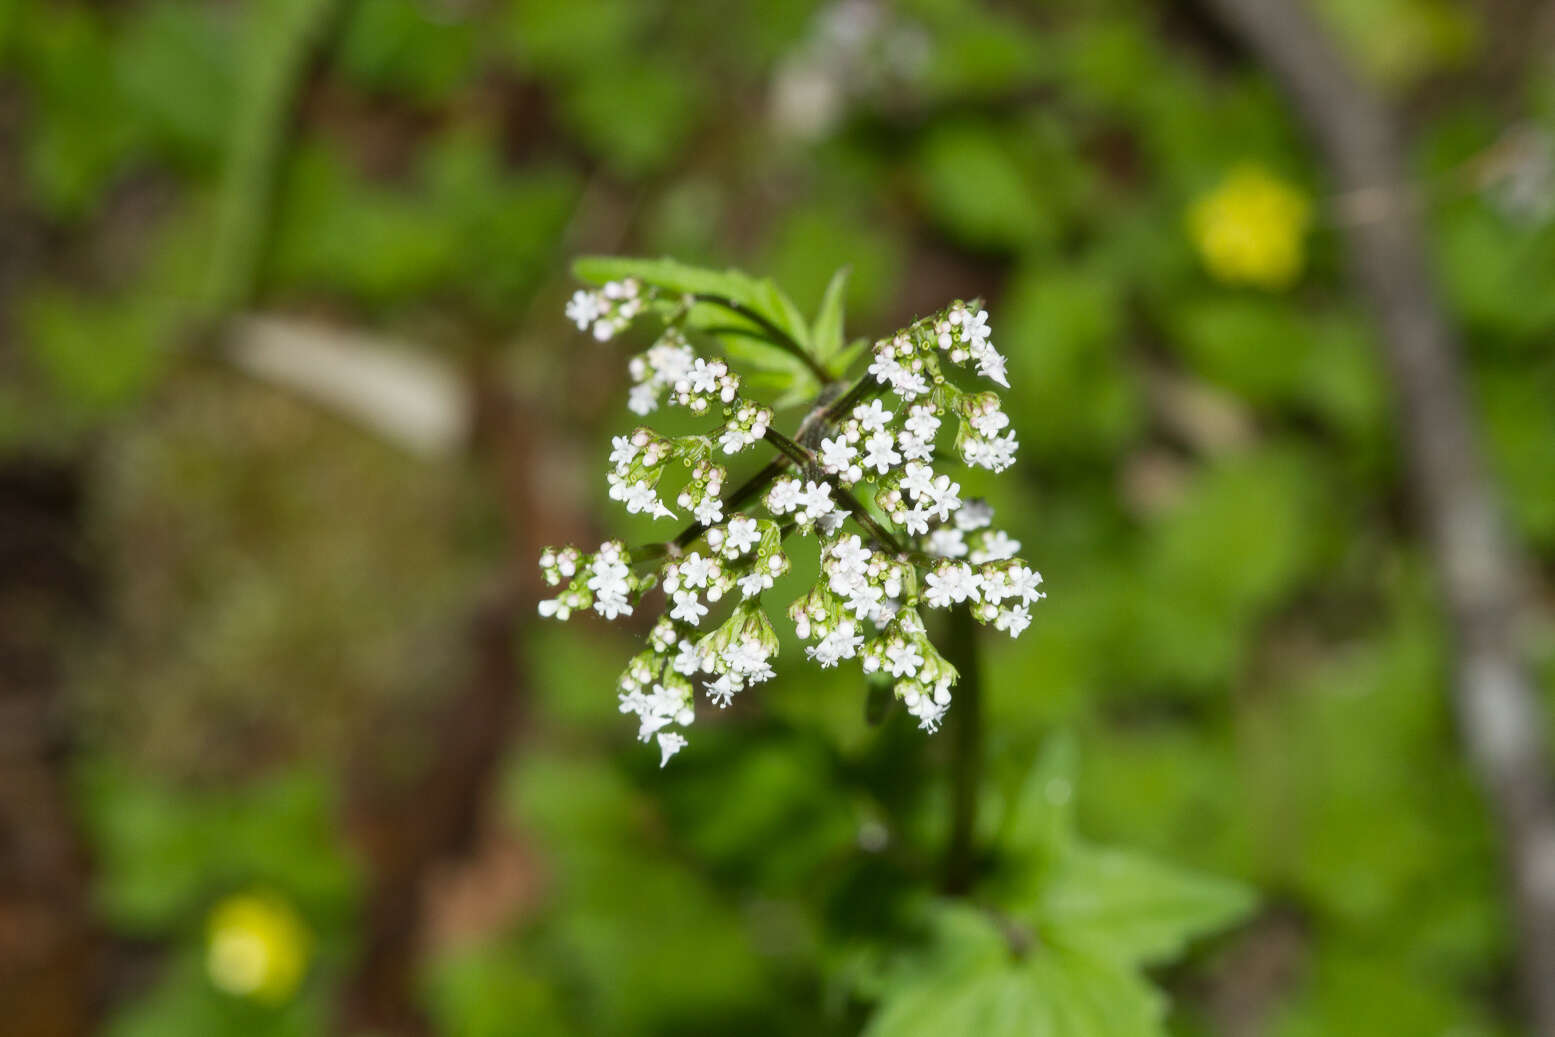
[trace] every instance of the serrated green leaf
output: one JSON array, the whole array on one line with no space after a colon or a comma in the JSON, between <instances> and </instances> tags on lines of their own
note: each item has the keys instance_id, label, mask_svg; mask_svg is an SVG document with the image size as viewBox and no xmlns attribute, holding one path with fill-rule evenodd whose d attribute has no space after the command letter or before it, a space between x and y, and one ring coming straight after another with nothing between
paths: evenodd
<instances>
[{"instance_id":1,"label":"serrated green leaf","mask_svg":"<svg viewBox=\"0 0 1555 1037\"><path fill-rule=\"evenodd\" d=\"M1037 985L1053 1016L1052 1032L1057 1037L1147 1037L1164 1033L1165 999L1137 974L1096 958L1064 948L1054 948L1045 953L1038 951L1033 954L1030 967Z\"/></svg>"},{"instance_id":2,"label":"serrated green leaf","mask_svg":"<svg viewBox=\"0 0 1555 1037\"><path fill-rule=\"evenodd\" d=\"M812 332L812 341L816 355L824 364L844 348L844 315L846 288L851 268L842 267L834 273L825 291Z\"/></svg>"},{"instance_id":3,"label":"serrated green leaf","mask_svg":"<svg viewBox=\"0 0 1555 1037\"><path fill-rule=\"evenodd\" d=\"M1056 1033L1048 1006L1040 1001L1035 984L1026 976L1008 968L990 968L967 977L940 982L910 990L884 1004L865 1031L866 1037L939 1037L946 1034L977 1034L983 1037L1046 1035Z\"/></svg>"},{"instance_id":4,"label":"serrated green leaf","mask_svg":"<svg viewBox=\"0 0 1555 1037\"><path fill-rule=\"evenodd\" d=\"M757 279L736 270L717 271L688 265L668 258L644 259L591 256L578 258L573 265L573 272L579 279L596 284L627 278L635 278L644 283L675 294L705 295L725 299L744 307L770 323L807 351L811 350L809 326L795 305L770 279Z\"/></svg>"},{"instance_id":5,"label":"serrated green leaf","mask_svg":"<svg viewBox=\"0 0 1555 1037\"><path fill-rule=\"evenodd\" d=\"M865 1031L867 1037L938 1037L945 1034L976 1034L982 1037L1146 1037L1161 1032L1164 1002L1146 983L1133 974L1083 950L1039 942L1017 954L990 914L962 904L941 904L931 918L935 939L887 982L882 1004Z\"/></svg>"},{"instance_id":6,"label":"serrated green leaf","mask_svg":"<svg viewBox=\"0 0 1555 1037\"><path fill-rule=\"evenodd\" d=\"M1244 917L1255 903L1252 894L1238 883L1195 873L1134 853L1107 849L1077 848L1044 881L1037 908L1041 928L1050 940L1090 951L1111 962L1145 965L1158 963L1176 956L1191 939L1222 928Z\"/></svg>"},{"instance_id":7,"label":"serrated green leaf","mask_svg":"<svg viewBox=\"0 0 1555 1037\"><path fill-rule=\"evenodd\" d=\"M789 353L766 342L740 334L718 334L717 337L730 357L754 369L765 372L802 373L804 369L803 363Z\"/></svg>"}]
</instances>

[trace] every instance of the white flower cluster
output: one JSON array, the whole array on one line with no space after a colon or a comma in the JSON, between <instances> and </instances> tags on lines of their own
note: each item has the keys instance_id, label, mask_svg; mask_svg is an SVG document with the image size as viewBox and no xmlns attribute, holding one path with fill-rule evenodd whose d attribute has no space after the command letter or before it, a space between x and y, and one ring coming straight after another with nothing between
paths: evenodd
<instances>
[{"instance_id":1,"label":"white flower cluster","mask_svg":"<svg viewBox=\"0 0 1555 1037\"><path fill-rule=\"evenodd\" d=\"M647 513L657 517L676 517L674 513L659 499L656 487L662 476L667 462L675 455L675 442L658 436L647 428L639 428L629 437L613 437L610 458L613 467L607 478L610 498L624 503L630 513Z\"/></svg>"},{"instance_id":2,"label":"white flower cluster","mask_svg":"<svg viewBox=\"0 0 1555 1037\"><path fill-rule=\"evenodd\" d=\"M741 396L741 381L725 361L698 356L679 324L684 312L665 301L668 326L655 344L631 360L631 409L641 415L654 411L665 397L696 415L722 414L723 424L704 435L666 437L644 427L612 440L608 492L634 513L672 516L658 488L673 460L688 473L683 486L667 495L693 524L677 540L643 549L637 568L618 541L585 556L575 548L547 549L541 561L547 583L567 586L540 606L541 614L560 619L588 607L608 618L629 614L651 587L662 586L665 609L619 682L619 708L638 718L640 739L657 738L663 764L686 744L685 730L695 719L696 684L719 706L771 676L779 642L761 598L791 566L781 546L789 533L816 534L820 542L819 573L810 590L787 610L809 658L825 669L856 658L865 672L891 679L896 695L925 730L937 730L950 704L957 671L931 644L921 610L958 608L1014 637L1030 626L1032 606L1044 598L1041 575L1016 556L1021 544L992 525L992 508L962 496L961 483L943 468L947 458L999 473L1014 462L1017 441L996 393L963 391L946 377L947 367L974 365L978 374L1005 385L1005 359L991 346L987 312L958 303L877 343L866 379L808 416L798 444L773 430L771 409ZM568 316L606 339L657 295L630 282L617 282L596 293L579 293L568 306ZM742 452L769 439L782 458L764 478L725 496L726 471L713 458ZM944 426L955 419L953 445Z\"/></svg>"},{"instance_id":3,"label":"white flower cluster","mask_svg":"<svg viewBox=\"0 0 1555 1037\"><path fill-rule=\"evenodd\" d=\"M677 502L681 507L689 509L697 521L705 525L713 525L723 518L721 494L726 471L721 467L702 460L696 462L691 471L691 477L677 497Z\"/></svg>"},{"instance_id":4,"label":"white flower cluster","mask_svg":"<svg viewBox=\"0 0 1555 1037\"><path fill-rule=\"evenodd\" d=\"M974 314L963 305L957 304L949 308L943 319L935 322L934 329L936 345L945 352L953 363L960 365L970 359L976 362L979 374L1007 388L1006 359L992 345L987 311L980 309Z\"/></svg>"},{"instance_id":5,"label":"white flower cluster","mask_svg":"<svg viewBox=\"0 0 1555 1037\"><path fill-rule=\"evenodd\" d=\"M629 363L629 372L635 384L629 395L628 406L634 413L645 415L657 409L666 388L675 385L687 377L696 359L695 352L678 329L673 327L666 330L657 342L643 353L633 357Z\"/></svg>"},{"instance_id":6,"label":"white flower cluster","mask_svg":"<svg viewBox=\"0 0 1555 1037\"><path fill-rule=\"evenodd\" d=\"M840 523L841 517L832 498L832 486L828 483L783 476L774 481L766 496L768 510L778 516L790 516L801 531L808 531L818 524L824 529L834 525L833 519Z\"/></svg>"},{"instance_id":7,"label":"white flower cluster","mask_svg":"<svg viewBox=\"0 0 1555 1037\"><path fill-rule=\"evenodd\" d=\"M629 278L610 282L597 291L577 290L566 305L565 314L581 330L591 330L595 339L602 342L607 341L623 330L642 312L645 302L643 289L635 279Z\"/></svg>"},{"instance_id":8,"label":"white flower cluster","mask_svg":"<svg viewBox=\"0 0 1555 1037\"><path fill-rule=\"evenodd\" d=\"M736 454L764 438L771 424L773 415L771 409L746 401L741 401L738 405L727 408L727 420L719 437L719 445L726 454Z\"/></svg>"},{"instance_id":9,"label":"white flower cluster","mask_svg":"<svg viewBox=\"0 0 1555 1037\"><path fill-rule=\"evenodd\" d=\"M594 553L586 556L573 547L558 549L548 548L542 553L540 564L545 581L552 587L569 580L565 590L556 597L541 602L539 608L541 616L565 620L573 611L592 608L607 620L633 613L633 600L652 584L652 578L643 579L632 572L626 548L620 541L607 541Z\"/></svg>"},{"instance_id":10,"label":"white flower cluster","mask_svg":"<svg viewBox=\"0 0 1555 1037\"><path fill-rule=\"evenodd\" d=\"M963 421L957 440L957 448L965 463L1000 473L1014 463L1017 444L1013 431L1005 432L1010 420L1002 410L997 394L989 392L974 395L966 394L958 398L955 408Z\"/></svg>"}]
</instances>

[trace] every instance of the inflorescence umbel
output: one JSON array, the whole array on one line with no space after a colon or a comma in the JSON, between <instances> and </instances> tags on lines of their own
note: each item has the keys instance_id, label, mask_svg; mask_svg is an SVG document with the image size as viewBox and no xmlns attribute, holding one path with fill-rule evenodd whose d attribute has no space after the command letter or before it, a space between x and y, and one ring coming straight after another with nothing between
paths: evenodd
<instances>
[{"instance_id":1,"label":"inflorescence umbel","mask_svg":"<svg viewBox=\"0 0 1555 1037\"><path fill-rule=\"evenodd\" d=\"M538 605L541 615L563 620L589 608L608 619L631 614L652 587L662 586L664 610L618 681L620 710L637 716L641 741L657 737L662 765L686 743L684 731L695 719L696 684L717 706L770 677L780 644L762 597L791 566L783 542L794 533L820 538L819 572L812 587L786 609L808 657L824 669L856 656L863 670L892 678L895 694L925 730L936 730L950 703L958 672L931 644L919 609L965 606L977 620L1017 637L1030 624L1030 607L1043 598L1041 575L1016 556L1020 543L991 526L992 509L980 499L963 499L947 461L1001 472L1014 462L1017 442L997 393L964 391L945 375L960 367L1007 387L1004 357L991 345L987 311L959 301L874 344L869 371L852 384L828 383L792 439L773 428L773 409L742 394L742 381L725 360L699 354L692 340L707 337L688 317L701 307L716 305L766 326L775 343L798 353L800 345L737 303L622 279L573 295L566 316L603 342L642 318L663 326L656 343L630 360L630 409L639 416L673 405L720 422L703 435L664 436L645 426L612 440L608 494L632 512L691 522L675 539L632 549L613 539L586 553L574 547L545 549L539 562L546 582L560 591ZM768 465L728 492L723 461L763 444L777 452ZM705 633L710 614L731 602L727 617Z\"/></svg>"}]
</instances>

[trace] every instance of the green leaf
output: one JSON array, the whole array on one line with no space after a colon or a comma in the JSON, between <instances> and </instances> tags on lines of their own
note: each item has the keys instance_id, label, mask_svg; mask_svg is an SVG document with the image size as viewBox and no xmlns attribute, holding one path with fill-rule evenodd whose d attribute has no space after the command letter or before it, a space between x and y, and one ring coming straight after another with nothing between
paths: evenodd
<instances>
[{"instance_id":1,"label":"green leaf","mask_svg":"<svg viewBox=\"0 0 1555 1037\"><path fill-rule=\"evenodd\" d=\"M826 363L844 348L844 315L846 288L851 269L844 267L837 270L828 284L813 328L812 339L817 358Z\"/></svg>"},{"instance_id":2,"label":"green leaf","mask_svg":"<svg viewBox=\"0 0 1555 1037\"><path fill-rule=\"evenodd\" d=\"M1083 848L1068 854L1060 868L1045 881L1038 908L1042 930L1066 945L1084 949L1115 963L1150 965L1168 960L1181 952L1189 940L1225 927L1245 916L1255 903L1252 894L1238 883L1193 873L1134 853L1108 849Z\"/></svg>"},{"instance_id":3,"label":"green leaf","mask_svg":"<svg viewBox=\"0 0 1555 1037\"><path fill-rule=\"evenodd\" d=\"M215 893L257 883L282 889L314 921L340 918L349 908L356 879L351 865L332 833L335 810L327 783L317 774L301 770L276 775L249 786L218 791L192 790L138 774L119 763L103 762L83 773L82 790L95 849L104 867L95 892L100 911L118 927L143 936L176 930Z\"/></svg>"},{"instance_id":4,"label":"green leaf","mask_svg":"<svg viewBox=\"0 0 1555 1037\"><path fill-rule=\"evenodd\" d=\"M1088 846L1074 831L1074 791L1077 772L1076 748L1072 737L1061 735L1050 738L1029 771L1005 825L1002 848L1021 869L1005 888L1005 907L1039 927L1042 942L1076 948L1122 966L1155 964L1176 955L1190 939L1215 931L1245 916L1255 903L1251 893L1238 883L1196 874L1133 852Z\"/></svg>"},{"instance_id":5,"label":"green leaf","mask_svg":"<svg viewBox=\"0 0 1555 1037\"><path fill-rule=\"evenodd\" d=\"M1065 733L1048 739L1027 774L1006 821L1001 845L1009 852L1039 860L1066 850L1073 843L1073 805L1077 763L1077 751L1073 739Z\"/></svg>"},{"instance_id":6,"label":"green leaf","mask_svg":"<svg viewBox=\"0 0 1555 1037\"><path fill-rule=\"evenodd\" d=\"M869 340L860 338L854 341L832 358L828 365L829 369L839 375L844 374L851 368L858 358L866 352L870 346Z\"/></svg>"},{"instance_id":7,"label":"green leaf","mask_svg":"<svg viewBox=\"0 0 1555 1037\"><path fill-rule=\"evenodd\" d=\"M1057 234L1057 221L1043 190L1012 151L1005 136L992 127L958 125L939 128L928 137L917 158L915 168L919 196L928 215L963 244L985 251L1012 252L1050 241Z\"/></svg>"},{"instance_id":8,"label":"green leaf","mask_svg":"<svg viewBox=\"0 0 1555 1037\"><path fill-rule=\"evenodd\" d=\"M865 1031L866 1037L937 1037L944 1034L976 1034L980 1037L1143 1037L1161 1032L1164 1001L1141 979L1084 951L1038 943L1017 953L991 915L960 903L937 904L932 917L933 939L887 980L882 1004Z\"/></svg>"},{"instance_id":9,"label":"green leaf","mask_svg":"<svg viewBox=\"0 0 1555 1037\"><path fill-rule=\"evenodd\" d=\"M668 258L648 259L605 257L581 257L573 263L573 272L579 279L596 284L630 277L670 293L716 297L737 304L764 319L808 352L812 352L809 327L795 304L769 279L757 279L736 270L717 271L687 265Z\"/></svg>"}]
</instances>

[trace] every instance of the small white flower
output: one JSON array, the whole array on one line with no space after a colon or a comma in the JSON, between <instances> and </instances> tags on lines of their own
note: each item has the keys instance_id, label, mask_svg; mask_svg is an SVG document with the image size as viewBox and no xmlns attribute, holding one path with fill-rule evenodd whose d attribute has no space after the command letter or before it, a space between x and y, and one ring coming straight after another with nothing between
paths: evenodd
<instances>
[{"instance_id":1,"label":"small white flower","mask_svg":"<svg viewBox=\"0 0 1555 1037\"><path fill-rule=\"evenodd\" d=\"M989 469L995 472L1001 472L1013 464L1018 445L1013 431L1003 437L989 440Z\"/></svg>"},{"instance_id":2,"label":"small white flower","mask_svg":"<svg viewBox=\"0 0 1555 1037\"><path fill-rule=\"evenodd\" d=\"M723 518L722 503L716 496L709 495L697 504L693 512L696 520L704 525L712 525L718 523Z\"/></svg>"},{"instance_id":3,"label":"small white flower","mask_svg":"<svg viewBox=\"0 0 1555 1037\"><path fill-rule=\"evenodd\" d=\"M902 371L900 364L886 352L878 352L867 371L883 384L894 384Z\"/></svg>"},{"instance_id":4,"label":"small white flower","mask_svg":"<svg viewBox=\"0 0 1555 1037\"><path fill-rule=\"evenodd\" d=\"M851 587L845 606L858 617L864 619L872 618L885 597L883 589L866 582L860 582Z\"/></svg>"},{"instance_id":5,"label":"small white flower","mask_svg":"<svg viewBox=\"0 0 1555 1037\"><path fill-rule=\"evenodd\" d=\"M904 369L900 372L893 385L894 392L905 401L910 401L928 392L930 387L923 373Z\"/></svg>"},{"instance_id":6,"label":"small white flower","mask_svg":"<svg viewBox=\"0 0 1555 1037\"><path fill-rule=\"evenodd\" d=\"M978 356L978 370L980 374L1007 388L1009 384L1006 373L1006 358L990 346L984 349Z\"/></svg>"},{"instance_id":7,"label":"small white flower","mask_svg":"<svg viewBox=\"0 0 1555 1037\"><path fill-rule=\"evenodd\" d=\"M971 554L971 561L979 564L992 561L997 561L1013 558L1020 549L1020 542L1010 537L1003 530L993 530L984 535L980 548ZM961 512L956 516L959 520ZM963 514L966 509L964 505Z\"/></svg>"},{"instance_id":8,"label":"small white flower","mask_svg":"<svg viewBox=\"0 0 1555 1037\"><path fill-rule=\"evenodd\" d=\"M967 555L968 548L964 541L964 533L958 529L941 527L932 533L926 546L926 552L937 557L950 558L959 558Z\"/></svg>"},{"instance_id":9,"label":"small white flower","mask_svg":"<svg viewBox=\"0 0 1555 1037\"><path fill-rule=\"evenodd\" d=\"M917 536L928 532L930 511L922 506L914 506L903 514L902 521L904 528L909 535Z\"/></svg>"},{"instance_id":10,"label":"small white flower","mask_svg":"<svg viewBox=\"0 0 1555 1037\"><path fill-rule=\"evenodd\" d=\"M904 474L899 486L916 501L932 495L934 491L934 473L928 465L918 462L909 462L904 469Z\"/></svg>"},{"instance_id":11,"label":"small white flower","mask_svg":"<svg viewBox=\"0 0 1555 1037\"><path fill-rule=\"evenodd\" d=\"M614 436L612 440L612 449L609 459L612 465L619 469L629 464L640 452L640 448L630 437L622 436Z\"/></svg>"},{"instance_id":12,"label":"small white flower","mask_svg":"<svg viewBox=\"0 0 1555 1037\"><path fill-rule=\"evenodd\" d=\"M909 409L909 416L904 423L904 427L913 434L925 440L932 441L937 434L941 425L932 408L925 406L915 406Z\"/></svg>"},{"instance_id":13,"label":"small white flower","mask_svg":"<svg viewBox=\"0 0 1555 1037\"><path fill-rule=\"evenodd\" d=\"M848 481L855 482L861 477L863 471L854 463L859 451L843 437L839 436L835 438L823 438L821 442L820 459L822 467L830 473L849 476Z\"/></svg>"},{"instance_id":14,"label":"small white flower","mask_svg":"<svg viewBox=\"0 0 1555 1037\"><path fill-rule=\"evenodd\" d=\"M709 610L707 606L700 603L695 592L691 591L680 591L673 596L674 606L670 613L671 617L679 621L694 625L698 624L701 618L706 615Z\"/></svg>"},{"instance_id":15,"label":"small white flower","mask_svg":"<svg viewBox=\"0 0 1555 1037\"><path fill-rule=\"evenodd\" d=\"M830 556L835 570L851 575L862 576L871 558L871 552L863 547L861 538L854 534L836 541L832 546Z\"/></svg>"},{"instance_id":16,"label":"small white flower","mask_svg":"<svg viewBox=\"0 0 1555 1037\"><path fill-rule=\"evenodd\" d=\"M703 557L697 552L692 552L679 565L679 575L685 586L699 589L707 586L715 571L716 566L712 559Z\"/></svg>"},{"instance_id":17,"label":"small white flower","mask_svg":"<svg viewBox=\"0 0 1555 1037\"><path fill-rule=\"evenodd\" d=\"M754 518L738 516L730 520L727 527L725 553L727 557L734 558L742 556L759 542L760 538L758 523Z\"/></svg>"},{"instance_id":18,"label":"small white flower","mask_svg":"<svg viewBox=\"0 0 1555 1037\"><path fill-rule=\"evenodd\" d=\"M730 703L734 694L740 690L735 678L730 674L726 673L714 680L705 684L706 691L709 698L721 708L726 708Z\"/></svg>"},{"instance_id":19,"label":"small white flower","mask_svg":"<svg viewBox=\"0 0 1555 1037\"><path fill-rule=\"evenodd\" d=\"M657 741L661 751L661 769L665 766L671 757L688 744L686 738L676 732L665 732L657 734Z\"/></svg>"},{"instance_id":20,"label":"small white flower","mask_svg":"<svg viewBox=\"0 0 1555 1037\"><path fill-rule=\"evenodd\" d=\"M885 474L894 466L901 462L902 456L894 448L894 438L890 432L882 430L872 433L865 442L864 467L873 467L878 474Z\"/></svg>"},{"instance_id":21,"label":"small white flower","mask_svg":"<svg viewBox=\"0 0 1555 1037\"><path fill-rule=\"evenodd\" d=\"M920 728L930 733L936 732L947 709L947 704L938 703L932 696L913 692L904 698L909 714L919 719Z\"/></svg>"},{"instance_id":22,"label":"small white flower","mask_svg":"<svg viewBox=\"0 0 1555 1037\"><path fill-rule=\"evenodd\" d=\"M967 564L945 565L927 575L925 598L931 607L943 608L969 600L978 601L980 597L981 576Z\"/></svg>"},{"instance_id":23,"label":"small white flower","mask_svg":"<svg viewBox=\"0 0 1555 1037\"><path fill-rule=\"evenodd\" d=\"M680 640L677 649L677 653L673 660L672 665L675 672L687 676L694 674L700 668L701 662L700 653L693 642L688 639Z\"/></svg>"},{"instance_id":24,"label":"small white flower","mask_svg":"<svg viewBox=\"0 0 1555 1037\"><path fill-rule=\"evenodd\" d=\"M951 481L947 475L941 474L935 478L929 490L925 495L927 499L925 505L931 512L935 513L940 521L948 520L951 512L960 507L959 484Z\"/></svg>"},{"instance_id":25,"label":"small white flower","mask_svg":"<svg viewBox=\"0 0 1555 1037\"><path fill-rule=\"evenodd\" d=\"M909 431L902 431L897 438L897 443L903 457L910 461L927 462L933 457L933 440L924 439Z\"/></svg>"},{"instance_id":26,"label":"small white flower","mask_svg":"<svg viewBox=\"0 0 1555 1037\"><path fill-rule=\"evenodd\" d=\"M628 407L634 414L645 415L658 408L662 386L653 382L646 382L635 386L629 391L628 400Z\"/></svg>"},{"instance_id":27,"label":"small white flower","mask_svg":"<svg viewBox=\"0 0 1555 1037\"><path fill-rule=\"evenodd\" d=\"M801 510L796 513L796 522L814 522L831 514L836 507L831 498L831 488L829 484L809 481L801 495Z\"/></svg>"},{"instance_id":28,"label":"small white flower","mask_svg":"<svg viewBox=\"0 0 1555 1037\"><path fill-rule=\"evenodd\" d=\"M632 615L632 608L625 597L615 596L598 596L594 603L594 610L607 620L612 620L621 615Z\"/></svg>"},{"instance_id":29,"label":"small white flower","mask_svg":"<svg viewBox=\"0 0 1555 1037\"><path fill-rule=\"evenodd\" d=\"M785 515L796 510L801 504L803 497L803 491L798 480L790 477L782 477L774 482L768 492L767 502L770 510L777 515Z\"/></svg>"},{"instance_id":30,"label":"small white flower","mask_svg":"<svg viewBox=\"0 0 1555 1037\"><path fill-rule=\"evenodd\" d=\"M984 411L971 418L969 422L977 433L986 437L994 437L1003 429L1009 425L1009 418L1003 411L996 408Z\"/></svg>"},{"instance_id":31,"label":"small white flower","mask_svg":"<svg viewBox=\"0 0 1555 1037\"><path fill-rule=\"evenodd\" d=\"M993 516L993 508L985 501L978 499L963 502L962 508L955 515L955 523L958 529L965 531L970 531L989 526Z\"/></svg>"},{"instance_id":32,"label":"small white flower","mask_svg":"<svg viewBox=\"0 0 1555 1037\"><path fill-rule=\"evenodd\" d=\"M655 517L675 517L673 513L660 501L652 485L643 480L626 487L624 501L628 512L635 513L651 512Z\"/></svg>"},{"instance_id":33,"label":"small white flower","mask_svg":"<svg viewBox=\"0 0 1555 1037\"><path fill-rule=\"evenodd\" d=\"M1010 589L1010 596L1018 596L1022 598L1023 603L1028 605L1045 597L1045 594L1038 589L1044 581L1040 573L1025 566L1017 566L1010 569L1007 574L1008 585Z\"/></svg>"},{"instance_id":34,"label":"small white flower","mask_svg":"<svg viewBox=\"0 0 1555 1037\"><path fill-rule=\"evenodd\" d=\"M857 652L864 639L856 633L856 625L850 620L843 620L815 645L806 647L806 654L823 668L830 668L843 659L852 658Z\"/></svg>"},{"instance_id":35,"label":"small white flower","mask_svg":"<svg viewBox=\"0 0 1555 1037\"><path fill-rule=\"evenodd\" d=\"M769 574L758 569L752 571L739 579L737 585L743 597L748 598L754 597L773 586L773 579Z\"/></svg>"},{"instance_id":36,"label":"small white flower","mask_svg":"<svg viewBox=\"0 0 1555 1037\"><path fill-rule=\"evenodd\" d=\"M986 310L981 310L973 316L969 314L962 319L961 323L962 333L965 340L973 350L984 348L990 339L991 331L987 324L989 316Z\"/></svg>"},{"instance_id":37,"label":"small white flower","mask_svg":"<svg viewBox=\"0 0 1555 1037\"><path fill-rule=\"evenodd\" d=\"M924 660L914 643L895 642L887 646L884 653L884 669L894 677L914 677Z\"/></svg>"},{"instance_id":38,"label":"small white flower","mask_svg":"<svg viewBox=\"0 0 1555 1037\"><path fill-rule=\"evenodd\" d=\"M1001 610L995 620L996 629L1007 631L1011 637L1017 637L1030 625L1030 617L1028 608L1024 604L1008 609Z\"/></svg>"},{"instance_id":39,"label":"small white flower","mask_svg":"<svg viewBox=\"0 0 1555 1037\"><path fill-rule=\"evenodd\" d=\"M876 398L867 405L859 405L854 408L853 415L865 432L873 432L883 430L888 422L893 416L893 412L884 410L880 401Z\"/></svg>"},{"instance_id":40,"label":"small white flower","mask_svg":"<svg viewBox=\"0 0 1555 1037\"><path fill-rule=\"evenodd\" d=\"M724 658L732 673L741 678L747 683L757 683L770 679L774 672L770 664L770 657L765 647L755 638L747 637L731 646L726 652Z\"/></svg>"},{"instance_id":41,"label":"small white flower","mask_svg":"<svg viewBox=\"0 0 1555 1037\"><path fill-rule=\"evenodd\" d=\"M748 433L737 425L731 425L726 426L719 439L720 446L725 454L737 454L752 442Z\"/></svg>"},{"instance_id":42,"label":"small white flower","mask_svg":"<svg viewBox=\"0 0 1555 1037\"><path fill-rule=\"evenodd\" d=\"M594 292L580 289L574 293L565 308L565 316L575 323L579 330L587 330L601 313L601 302Z\"/></svg>"}]
</instances>

